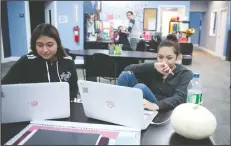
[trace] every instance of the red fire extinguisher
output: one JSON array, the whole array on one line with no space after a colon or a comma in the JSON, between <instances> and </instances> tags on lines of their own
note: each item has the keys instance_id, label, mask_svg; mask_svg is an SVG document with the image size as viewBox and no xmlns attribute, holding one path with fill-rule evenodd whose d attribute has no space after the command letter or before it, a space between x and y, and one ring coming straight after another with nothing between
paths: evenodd
<instances>
[{"instance_id":1,"label":"red fire extinguisher","mask_svg":"<svg viewBox=\"0 0 231 146\"><path fill-rule=\"evenodd\" d=\"M80 27L76 26L73 28L74 34L74 40L75 42L79 42L79 28Z\"/></svg>"}]
</instances>

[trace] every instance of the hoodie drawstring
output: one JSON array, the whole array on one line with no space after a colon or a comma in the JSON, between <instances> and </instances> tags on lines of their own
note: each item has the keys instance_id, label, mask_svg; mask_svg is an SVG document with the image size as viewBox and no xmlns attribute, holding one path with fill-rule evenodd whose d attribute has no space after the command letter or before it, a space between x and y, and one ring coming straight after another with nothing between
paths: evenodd
<instances>
[{"instance_id":1,"label":"hoodie drawstring","mask_svg":"<svg viewBox=\"0 0 231 146\"><path fill-rule=\"evenodd\" d=\"M46 62L47 76L49 83L50 81L50 76L47 60ZM57 70L57 74L60 82L62 82L59 75L58 62L57 60L56 64Z\"/></svg>"},{"instance_id":2,"label":"hoodie drawstring","mask_svg":"<svg viewBox=\"0 0 231 146\"><path fill-rule=\"evenodd\" d=\"M48 65L47 60L46 62L47 74L48 80L50 83L50 77Z\"/></svg>"},{"instance_id":3,"label":"hoodie drawstring","mask_svg":"<svg viewBox=\"0 0 231 146\"><path fill-rule=\"evenodd\" d=\"M57 73L58 77L60 81L61 82L62 82L60 78L58 66L58 60L56 63Z\"/></svg>"}]
</instances>

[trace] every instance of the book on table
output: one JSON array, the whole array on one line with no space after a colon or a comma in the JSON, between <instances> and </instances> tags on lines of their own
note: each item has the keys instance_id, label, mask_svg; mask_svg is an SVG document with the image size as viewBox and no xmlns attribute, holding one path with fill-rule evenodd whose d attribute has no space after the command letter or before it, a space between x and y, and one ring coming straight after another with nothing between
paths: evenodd
<instances>
[{"instance_id":1,"label":"book on table","mask_svg":"<svg viewBox=\"0 0 231 146\"><path fill-rule=\"evenodd\" d=\"M5 145L114 145L125 144L136 145L140 145L141 131L138 129L130 128L123 126L110 125L100 124L93 124L73 122L55 121L43 120L45 121L33 121L25 128L6 143Z\"/></svg>"}]
</instances>

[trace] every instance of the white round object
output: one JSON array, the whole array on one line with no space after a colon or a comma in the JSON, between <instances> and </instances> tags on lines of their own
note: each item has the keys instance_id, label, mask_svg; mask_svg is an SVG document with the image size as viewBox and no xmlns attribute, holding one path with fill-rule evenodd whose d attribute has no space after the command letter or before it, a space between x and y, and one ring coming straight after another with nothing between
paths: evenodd
<instances>
[{"instance_id":1,"label":"white round object","mask_svg":"<svg viewBox=\"0 0 231 146\"><path fill-rule=\"evenodd\" d=\"M191 103L184 103L182 104L181 104L174 109L171 116L171 125L175 132L180 135L187 138L198 140L210 137L214 132L216 128L217 124L216 118L215 117L209 110L204 107L203 106Z\"/></svg>"}]
</instances>

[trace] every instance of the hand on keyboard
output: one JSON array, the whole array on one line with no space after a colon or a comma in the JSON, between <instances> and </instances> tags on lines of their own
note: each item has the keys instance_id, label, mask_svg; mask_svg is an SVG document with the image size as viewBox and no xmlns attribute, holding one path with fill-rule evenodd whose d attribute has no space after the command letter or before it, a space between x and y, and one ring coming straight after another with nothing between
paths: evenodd
<instances>
[{"instance_id":1,"label":"hand on keyboard","mask_svg":"<svg viewBox=\"0 0 231 146\"><path fill-rule=\"evenodd\" d=\"M144 109L146 109L154 111L159 110L159 106L157 104L149 102L149 101L145 99L143 100L144 102L143 101Z\"/></svg>"}]
</instances>

